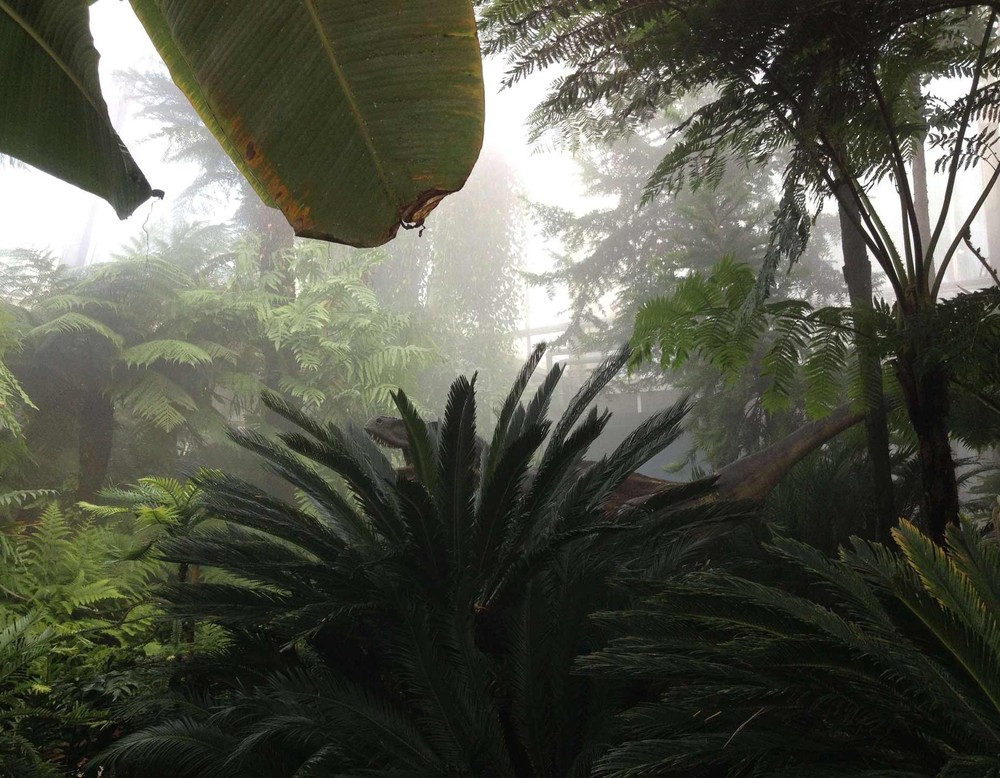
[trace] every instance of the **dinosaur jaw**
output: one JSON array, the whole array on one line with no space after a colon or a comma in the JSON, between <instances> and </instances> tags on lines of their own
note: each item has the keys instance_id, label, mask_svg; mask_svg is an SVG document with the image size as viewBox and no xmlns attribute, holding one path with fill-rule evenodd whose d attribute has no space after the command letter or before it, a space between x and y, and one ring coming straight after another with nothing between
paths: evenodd
<instances>
[{"instance_id":1,"label":"dinosaur jaw","mask_svg":"<svg viewBox=\"0 0 1000 778\"><path fill-rule=\"evenodd\" d=\"M365 425L364 430L377 444L391 448L405 450L409 448L409 441L402 421L393 417L379 416L369 420Z\"/></svg>"},{"instance_id":2,"label":"dinosaur jaw","mask_svg":"<svg viewBox=\"0 0 1000 778\"><path fill-rule=\"evenodd\" d=\"M399 444L388 437L380 433L378 430L374 430L366 426L365 431L374 442L379 445L397 449L400 448Z\"/></svg>"}]
</instances>

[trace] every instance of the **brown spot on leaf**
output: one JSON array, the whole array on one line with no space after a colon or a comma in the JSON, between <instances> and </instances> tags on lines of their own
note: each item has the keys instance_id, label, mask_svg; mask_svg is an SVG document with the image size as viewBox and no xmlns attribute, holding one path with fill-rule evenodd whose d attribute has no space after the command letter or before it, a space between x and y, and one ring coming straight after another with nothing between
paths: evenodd
<instances>
[{"instance_id":1,"label":"brown spot on leaf","mask_svg":"<svg viewBox=\"0 0 1000 778\"><path fill-rule=\"evenodd\" d=\"M426 218L447 195L451 194L453 190L430 189L422 191L413 202L403 208L400 217L400 223L406 228L412 228L422 226Z\"/></svg>"},{"instance_id":2,"label":"brown spot on leaf","mask_svg":"<svg viewBox=\"0 0 1000 778\"><path fill-rule=\"evenodd\" d=\"M246 157L248 161L253 160L256 156L257 151L255 145L252 141L247 144L246 149Z\"/></svg>"}]
</instances>

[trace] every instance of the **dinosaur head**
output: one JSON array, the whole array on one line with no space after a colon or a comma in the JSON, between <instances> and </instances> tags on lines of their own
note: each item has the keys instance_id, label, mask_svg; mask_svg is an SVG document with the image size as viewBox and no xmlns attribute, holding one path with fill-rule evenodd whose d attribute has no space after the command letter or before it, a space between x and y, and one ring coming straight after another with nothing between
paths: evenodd
<instances>
[{"instance_id":1,"label":"dinosaur head","mask_svg":"<svg viewBox=\"0 0 1000 778\"><path fill-rule=\"evenodd\" d=\"M404 450L408 450L410 446L404 423L401 419L390 416L377 416L368 420L364 428L368 435L378 444L392 448Z\"/></svg>"}]
</instances>

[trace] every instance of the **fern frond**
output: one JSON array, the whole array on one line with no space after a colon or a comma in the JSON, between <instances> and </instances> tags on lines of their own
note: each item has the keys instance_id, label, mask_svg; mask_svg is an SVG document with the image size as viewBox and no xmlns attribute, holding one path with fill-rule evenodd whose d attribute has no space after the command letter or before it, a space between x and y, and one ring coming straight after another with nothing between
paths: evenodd
<instances>
[{"instance_id":1,"label":"fern frond","mask_svg":"<svg viewBox=\"0 0 1000 778\"><path fill-rule=\"evenodd\" d=\"M121 353L121 358L125 364L131 367L148 367L159 362L166 362L176 364L184 364L194 366L211 364L213 360L212 356L204 349L190 342L174 339L159 339L144 342L126 349Z\"/></svg>"},{"instance_id":2,"label":"fern frond","mask_svg":"<svg viewBox=\"0 0 1000 778\"><path fill-rule=\"evenodd\" d=\"M121 348L124 342L122 336L102 322L85 314L75 311L69 311L31 329L25 333L25 339L41 339L50 335L62 333L92 333L106 339L117 348Z\"/></svg>"}]
</instances>

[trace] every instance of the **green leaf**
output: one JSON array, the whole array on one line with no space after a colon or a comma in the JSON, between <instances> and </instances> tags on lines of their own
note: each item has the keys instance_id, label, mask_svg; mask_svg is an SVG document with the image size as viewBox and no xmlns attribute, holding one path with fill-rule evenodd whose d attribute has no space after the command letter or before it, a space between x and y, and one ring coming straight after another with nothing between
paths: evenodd
<instances>
[{"instance_id":1,"label":"green leaf","mask_svg":"<svg viewBox=\"0 0 1000 778\"><path fill-rule=\"evenodd\" d=\"M150 186L112 127L98 79L98 56L89 30L88 3L83 0L0 0L0 138L0 151L21 160L107 200L121 219L126 217L151 196Z\"/></svg>"},{"instance_id":2,"label":"green leaf","mask_svg":"<svg viewBox=\"0 0 1000 778\"><path fill-rule=\"evenodd\" d=\"M475 21L470 0L377 0L361 3L338 0L247 0L226 4L173 0L130 0L179 86L264 202L280 208L298 235L360 246L379 246L392 238L400 225L419 225L442 197L462 187L480 151L484 116L484 93Z\"/></svg>"},{"instance_id":3,"label":"green leaf","mask_svg":"<svg viewBox=\"0 0 1000 778\"><path fill-rule=\"evenodd\" d=\"M25 339L38 338L63 333L92 333L105 338L120 349L122 342L122 337L109 327L98 320L81 313L69 311L30 330L25 335Z\"/></svg>"},{"instance_id":4,"label":"green leaf","mask_svg":"<svg viewBox=\"0 0 1000 778\"><path fill-rule=\"evenodd\" d=\"M211 364L212 356L205 350L196 345L185 341L174 339L158 339L145 342L127 349L122 354L122 359L129 366L147 367L157 362L166 362L196 366L206 364Z\"/></svg>"},{"instance_id":5,"label":"green leaf","mask_svg":"<svg viewBox=\"0 0 1000 778\"><path fill-rule=\"evenodd\" d=\"M140 417L165 431L170 431L183 424L188 414L197 410L197 403L184 389L164 375L155 371L146 371L132 384L121 391L118 398Z\"/></svg>"}]
</instances>

